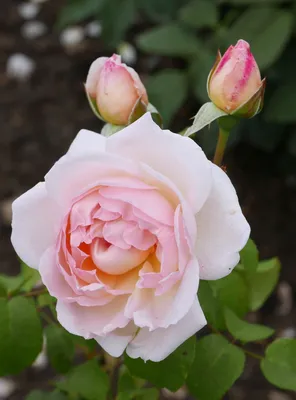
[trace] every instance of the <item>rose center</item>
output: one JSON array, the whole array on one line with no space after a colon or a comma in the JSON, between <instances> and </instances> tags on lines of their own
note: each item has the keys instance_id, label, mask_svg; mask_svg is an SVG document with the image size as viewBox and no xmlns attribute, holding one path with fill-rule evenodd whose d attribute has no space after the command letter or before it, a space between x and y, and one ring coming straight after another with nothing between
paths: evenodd
<instances>
[{"instance_id":1,"label":"rose center","mask_svg":"<svg viewBox=\"0 0 296 400\"><path fill-rule=\"evenodd\" d=\"M91 253L92 259L97 268L104 272L112 275L116 275L123 274L129 271L143 263L150 253L150 249L144 251L132 247L129 249L123 249L111 244L102 238L97 238L92 241L91 247Z\"/></svg>"}]
</instances>

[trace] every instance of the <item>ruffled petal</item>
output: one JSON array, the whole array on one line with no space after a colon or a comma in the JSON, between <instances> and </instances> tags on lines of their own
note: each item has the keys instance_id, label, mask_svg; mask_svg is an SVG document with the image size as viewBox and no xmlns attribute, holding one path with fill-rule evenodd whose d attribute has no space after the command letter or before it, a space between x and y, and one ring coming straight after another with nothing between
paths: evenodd
<instances>
[{"instance_id":1,"label":"ruffled petal","mask_svg":"<svg viewBox=\"0 0 296 400\"><path fill-rule=\"evenodd\" d=\"M162 130L153 121L150 113L147 113L135 122L124 129L108 138L106 149L108 152L116 154L141 163L145 163L171 180L176 185L190 205L195 214L201 208L208 196L211 188L211 168L210 163L201 149L193 140L173 133L167 130Z\"/></svg>"},{"instance_id":2,"label":"ruffled petal","mask_svg":"<svg viewBox=\"0 0 296 400\"><path fill-rule=\"evenodd\" d=\"M132 358L141 358L146 361L150 360L154 362L158 362L164 359L168 356L185 341L194 334L205 326L206 321L197 298L196 298L190 310L177 324L169 326L167 329L160 328L150 332L148 328L141 329L135 338L131 341L127 347L127 354Z\"/></svg>"},{"instance_id":3,"label":"ruffled petal","mask_svg":"<svg viewBox=\"0 0 296 400\"><path fill-rule=\"evenodd\" d=\"M44 183L39 183L15 200L12 205L13 216L12 221L12 232L11 241L19 257L28 265L33 268L38 269L41 257L45 250L54 244L61 221L62 216L58 204L49 197Z\"/></svg>"},{"instance_id":4,"label":"ruffled petal","mask_svg":"<svg viewBox=\"0 0 296 400\"><path fill-rule=\"evenodd\" d=\"M239 261L239 251L245 246L250 234L250 227L244 216L240 207L236 192L228 176L218 167L213 164L213 185L210 195L201 211L196 216L197 230L197 237L195 253L200 265L200 278L210 280L219 279L229 274Z\"/></svg>"}]
</instances>

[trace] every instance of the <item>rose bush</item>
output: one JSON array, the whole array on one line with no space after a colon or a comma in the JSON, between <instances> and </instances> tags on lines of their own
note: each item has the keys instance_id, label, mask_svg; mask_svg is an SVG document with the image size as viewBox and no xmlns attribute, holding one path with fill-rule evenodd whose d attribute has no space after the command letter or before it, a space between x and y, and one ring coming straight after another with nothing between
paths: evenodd
<instances>
[{"instance_id":1,"label":"rose bush","mask_svg":"<svg viewBox=\"0 0 296 400\"><path fill-rule=\"evenodd\" d=\"M19 256L30 266L39 270L44 284L56 299L58 320L71 333L96 340L110 355L119 356L126 350L129 357L155 361L163 360L184 341L205 325L206 321L197 298L199 279L218 279L230 273L239 260L239 253L249 237L250 229L241 211L235 190L226 174L208 160L199 146L192 140L159 128L148 113L131 125L108 138L86 130L80 132L65 155L52 168L45 177L45 182L40 183L21 196L13 203L12 242Z\"/></svg>"}]
</instances>

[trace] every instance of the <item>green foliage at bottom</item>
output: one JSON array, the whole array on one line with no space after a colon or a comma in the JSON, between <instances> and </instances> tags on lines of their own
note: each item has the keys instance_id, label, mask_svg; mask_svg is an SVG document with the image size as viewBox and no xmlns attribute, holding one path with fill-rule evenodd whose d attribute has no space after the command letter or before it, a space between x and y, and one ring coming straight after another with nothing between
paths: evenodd
<instances>
[{"instance_id":1,"label":"green foliage at bottom","mask_svg":"<svg viewBox=\"0 0 296 400\"><path fill-rule=\"evenodd\" d=\"M267 347L266 352L265 358L261 362L261 369L263 373L267 380L276 386L280 388L285 389L296 391L296 339L284 339L279 339L275 341Z\"/></svg>"},{"instance_id":2,"label":"green foliage at bottom","mask_svg":"<svg viewBox=\"0 0 296 400\"><path fill-rule=\"evenodd\" d=\"M176 350L164 360L157 363L149 361L145 362L141 359L133 359L125 355L125 364L132 375L148 380L152 384L160 388L165 387L172 391L178 390L184 383L194 358L194 352L196 339L195 337L191 337Z\"/></svg>"},{"instance_id":3,"label":"green foliage at bottom","mask_svg":"<svg viewBox=\"0 0 296 400\"><path fill-rule=\"evenodd\" d=\"M198 341L196 345L195 358L187 379L187 384L191 394L195 396L200 400L221 400L222 396L227 392L243 372L245 361L245 356L242 350L228 342L225 338L220 335L211 334Z\"/></svg>"}]
</instances>

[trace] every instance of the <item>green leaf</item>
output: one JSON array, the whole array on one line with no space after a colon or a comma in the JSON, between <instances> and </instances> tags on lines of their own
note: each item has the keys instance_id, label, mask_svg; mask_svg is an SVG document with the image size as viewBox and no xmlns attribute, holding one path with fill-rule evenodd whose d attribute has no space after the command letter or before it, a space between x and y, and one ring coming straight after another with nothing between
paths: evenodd
<instances>
[{"instance_id":1,"label":"green leaf","mask_svg":"<svg viewBox=\"0 0 296 400\"><path fill-rule=\"evenodd\" d=\"M21 277L20 275L14 276L9 276L2 274L0 274L0 282L1 286L5 288L7 292L11 293L12 292L19 288L23 281L22 275Z\"/></svg>"},{"instance_id":2,"label":"green leaf","mask_svg":"<svg viewBox=\"0 0 296 400\"><path fill-rule=\"evenodd\" d=\"M265 109L264 116L267 122L280 123L296 123L295 102L295 98L296 82L291 82L291 83L280 86L276 89L267 103Z\"/></svg>"},{"instance_id":3,"label":"green leaf","mask_svg":"<svg viewBox=\"0 0 296 400\"><path fill-rule=\"evenodd\" d=\"M33 300L21 297L16 297L9 301L0 298L0 375L16 374L32 364L42 349L43 340L41 324Z\"/></svg>"},{"instance_id":4,"label":"green leaf","mask_svg":"<svg viewBox=\"0 0 296 400\"><path fill-rule=\"evenodd\" d=\"M43 307L50 306L54 305L56 303L56 299L47 293L43 294L42 294L37 297L37 303L39 307Z\"/></svg>"},{"instance_id":5,"label":"green leaf","mask_svg":"<svg viewBox=\"0 0 296 400\"><path fill-rule=\"evenodd\" d=\"M162 128L163 126L163 121L162 117L159 112L153 104L149 103L147 107L147 111L151 113L152 118L154 122Z\"/></svg>"},{"instance_id":6,"label":"green leaf","mask_svg":"<svg viewBox=\"0 0 296 400\"><path fill-rule=\"evenodd\" d=\"M141 34L137 38L137 44L141 51L167 56L174 56L187 57L198 53L202 46L198 39L193 35L176 23L172 23L167 25L153 28Z\"/></svg>"},{"instance_id":7,"label":"green leaf","mask_svg":"<svg viewBox=\"0 0 296 400\"><path fill-rule=\"evenodd\" d=\"M27 396L25 400L67 400L67 397L63 394L60 392L56 390L55 391L51 393L45 392L38 390L34 390Z\"/></svg>"},{"instance_id":8,"label":"green leaf","mask_svg":"<svg viewBox=\"0 0 296 400\"><path fill-rule=\"evenodd\" d=\"M180 20L189 26L195 28L213 27L217 24L218 20L218 12L217 5L212 2L208 0L200 0L198 1L194 0L186 5L180 10L179 15Z\"/></svg>"},{"instance_id":9,"label":"green leaf","mask_svg":"<svg viewBox=\"0 0 296 400\"><path fill-rule=\"evenodd\" d=\"M136 18L137 5L137 0L111 0L104 0L104 6L99 14L99 19L103 22L102 39L104 42L104 44L110 48L115 48L122 40L125 36L126 32L134 23Z\"/></svg>"},{"instance_id":10,"label":"green leaf","mask_svg":"<svg viewBox=\"0 0 296 400\"><path fill-rule=\"evenodd\" d=\"M109 123L106 123L103 127L101 131L101 135L105 137L109 137L123 129L125 126L118 125L114 125Z\"/></svg>"},{"instance_id":11,"label":"green leaf","mask_svg":"<svg viewBox=\"0 0 296 400\"><path fill-rule=\"evenodd\" d=\"M45 329L46 340L47 346L46 346L49 359L50 363L57 372L64 373L68 372L72 365L75 352L74 344L72 340L71 335L67 332L61 327L56 325L48 325Z\"/></svg>"},{"instance_id":12,"label":"green leaf","mask_svg":"<svg viewBox=\"0 0 296 400\"><path fill-rule=\"evenodd\" d=\"M145 82L149 97L151 101L158 109L165 123L168 124L185 100L187 96L187 77L182 71L167 69L169 70L164 70L152 76Z\"/></svg>"},{"instance_id":13,"label":"green leaf","mask_svg":"<svg viewBox=\"0 0 296 400\"><path fill-rule=\"evenodd\" d=\"M190 65L189 70L189 76L190 86L192 89L194 94L198 101L203 103L209 100L207 89L207 80L210 72L215 62L216 56L215 52L211 50L207 44L204 44L203 47L196 56Z\"/></svg>"},{"instance_id":14,"label":"green leaf","mask_svg":"<svg viewBox=\"0 0 296 400\"><path fill-rule=\"evenodd\" d=\"M57 27L62 28L67 25L79 22L97 14L99 12L106 0L68 0L66 6L63 7L59 14L58 18Z\"/></svg>"},{"instance_id":15,"label":"green leaf","mask_svg":"<svg viewBox=\"0 0 296 400\"><path fill-rule=\"evenodd\" d=\"M159 391L155 388L141 388L143 389L139 389L127 392L123 392L118 394L117 400L158 400L159 398Z\"/></svg>"},{"instance_id":16,"label":"green leaf","mask_svg":"<svg viewBox=\"0 0 296 400\"><path fill-rule=\"evenodd\" d=\"M7 288L5 284L4 283L3 281L2 283L0 279L0 298L4 297L5 299L7 296Z\"/></svg>"},{"instance_id":17,"label":"green leaf","mask_svg":"<svg viewBox=\"0 0 296 400\"><path fill-rule=\"evenodd\" d=\"M221 304L218 299L214 295L212 287L208 281L200 281L199 285L198 294L198 298L205 316L208 323L213 327L219 330L225 328L224 320L223 309Z\"/></svg>"},{"instance_id":18,"label":"green leaf","mask_svg":"<svg viewBox=\"0 0 296 400\"><path fill-rule=\"evenodd\" d=\"M236 5L246 5L253 4L258 5L258 0L218 0L219 3L226 3ZM260 0L260 4L271 4L276 3L278 4L286 2L286 0Z\"/></svg>"},{"instance_id":19,"label":"green leaf","mask_svg":"<svg viewBox=\"0 0 296 400\"><path fill-rule=\"evenodd\" d=\"M208 102L203 105L195 116L194 121L191 127L187 129L187 130L184 136L189 136L205 127L215 120L223 116L227 116L227 113L217 107L211 102Z\"/></svg>"},{"instance_id":20,"label":"green leaf","mask_svg":"<svg viewBox=\"0 0 296 400\"><path fill-rule=\"evenodd\" d=\"M184 0L169 0L171 1L163 0L137 0L139 4L140 9L142 9L149 18L156 22L167 22L175 17Z\"/></svg>"},{"instance_id":21,"label":"green leaf","mask_svg":"<svg viewBox=\"0 0 296 400\"><path fill-rule=\"evenodd\" d=\"M293 25L293 14L288 11L283 10L266 6L258 7L256 3L256 6L248 8L235 22L230 28L228 36L231 43L243 38L251 44L252 51L258 64L261 69L265 69L274 63L279 58L285 47L292 33Z\"/></svg>"},{"instance_id":22,"label":"green leaf","mask_svg":"<svg viewBox=\"0 0 296 400\"><path fill-rule=\"evenodd\" d=\"M21 262L21 270L19 274L15 276L0 275L0 285L6 288L7 292L12 293L22 291L30 291L36 284L36 283L40 281L40 275L38 271L32 268L28 267L25 263Z\"/></svg>"},{"instance_id":23,"label":"green leaf","mask_svg":"<svg viewBox=\"0 0 296 400\"><path fill-rule=\"evenodd\" d=\"M211 334L197 341L194 361L187 379L187 384L190 392L200 400L220 400L223 396L240 376L243 372L245 360L245 356L242 350L228 342L223 336Z\"/></svg>"},{"instance_id":24,"label":"green leaf","mask_svg":"<svg viewBox=\"0 0 296 400\"><path fill-rule=\"evenodd\" d=\"M147 380L154 385L160 388L166 387L170 390L175 391L179 389L183 385L194 358L195 341L195 337L192 337L185 342L172 354L162 361L157 363L149 361L145 362L141 359L133 359L125 355L125 364L128 368L131 374Z\"/></svg>"},{"instance_id":25,"label":"green leaf","mask_svg":"<svg viewBox=\"0 0 296 400\"><path fill-rule=\"evenodd\" d=\"M23 281L22 290L26 291L30 291L37 283L41 281L41 278L39 273L36 269L32 268L31 268L24 263L22 261L21 266L21 271L20 275L23 277Z\"/></svg>"},{"instance_id":26,"label":"green leaf","mask_svg":"<svg viewBox=\"0 0 296 400\"><path fill-rule=\"evenodd\" d=\"M233 337L241 341L246 342L262 340L268 338L274 334L274 330L268 327L262 325L256 324L252 324L240 319L233 311L226 307L224 310L225 319L227 328Z\"/></svg>"},{"instance_id":27,"label":"green leaf","mask_svg":"<svg viewBox=\"0 0 296 400\"><path fill-rule=\"evenodd\" d=\"M247 243L243 249L240 253L241 264L242 264L247 275L251 275L256 272L258 266L259 258L259 254L256 246L253 240L249 239Z\"/></svg>"},{"instance_id":28,"label":"green leaf","mask_svg":"<svg viewBox=\"0 0 296 400\"><path fill-rule=\"evenodd\" d=\"M290 339L284 338L286 339L279 339L275 341L267 347L265 357L261 362L261 369L266 379L271 383L279 388L284 389L296 391L296 339Z\"/></svg>"},{"instance_id":29,"label":"green leaf","mask_svg":"<svg viewBox=\"0 0 296 400\"><path fill-rule=\"evenodd\" d=\"M225 306L229 308L233 311L240 317L243 317L247 313L249 304L248 292L248 288L244 279L238 272L234 270L231 274L219 280L209 282L213 290L214 294L217 298L221 305Z\"/></svg>"},{"instance_id":30,"label":"green leaf","mask_svg":"<svg viewBox=\"0 0 296 400\"><path fill-rule=\"evenodd\" d=\"M251 310L254 311L258 310L264 303L273 291L278 281L280 269L280 263L277 258L273 258L268 260L259 262L259 265L255 275L253 276L252 280L248 282L249 288L249 305Z\"/></svg>"},{"instance_id":31,"label":"green leaf","mask_svg":"<svg viewBox=\"0 0 296 400\"><path fill-rule=\"evenodd\" d=\"M72 369L66 376L64 381L58 383L57 385L59 389L64 391L72 396L80 396L87 400L106 400L109 387L109 379L107 374L103 371L95 360L91 360Z\"/></svg>"}]
</instances>

